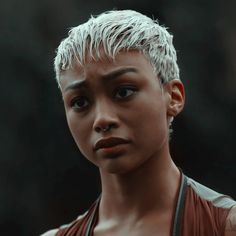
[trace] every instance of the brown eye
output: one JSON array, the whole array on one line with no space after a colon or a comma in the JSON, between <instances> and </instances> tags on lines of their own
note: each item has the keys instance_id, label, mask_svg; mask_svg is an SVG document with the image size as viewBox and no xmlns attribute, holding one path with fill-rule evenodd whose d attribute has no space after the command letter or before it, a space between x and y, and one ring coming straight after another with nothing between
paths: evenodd
<instances>
[{"instance_id":1,"label":"brown eye","mask_svg":"<svg viewBox=\"0 0 236 236\"><path fill-rule=\"evenodd\" d=\"M88 107L89 103L88 99L85 97L78 97L74 98L71 102L71 107L76 110L82 110Z\"/></svg>"},{"instance_id":2,"label":"brown eye","mask_svg":"<svg viewBox=\"0 0 236 236\"><path fill-rule=\"evenodd\" d=\"M128 86L123 86L121 87L116 90L115 97L119 99L130 97L132 95L137 91L136 88Z\"/></svg>"}]
</instances>

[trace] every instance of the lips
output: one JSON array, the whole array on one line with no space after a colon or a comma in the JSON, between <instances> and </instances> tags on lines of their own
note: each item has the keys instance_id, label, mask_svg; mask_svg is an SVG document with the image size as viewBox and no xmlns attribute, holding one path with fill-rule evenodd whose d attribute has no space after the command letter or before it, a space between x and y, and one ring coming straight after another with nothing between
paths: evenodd
<instances>
[{"instance_id":1,"label":"lips","mask_svg":"<svg viewBox=\"0 0 236 236\"><path fill-rule=\"evenodd\" d=\"M100 149L113 147L121 144L126 144L130 142L131 141L122 138L114 137L109 137L111 138L102 139L98 140L95 144L94 150L96 151Z\"/></svg>"}]
</instances>

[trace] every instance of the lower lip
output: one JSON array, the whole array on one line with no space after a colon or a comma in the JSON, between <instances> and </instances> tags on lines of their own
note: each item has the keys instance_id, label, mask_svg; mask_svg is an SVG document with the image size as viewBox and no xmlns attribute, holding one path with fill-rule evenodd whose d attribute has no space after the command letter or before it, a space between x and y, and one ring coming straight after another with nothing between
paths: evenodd
<instances>
[{"instance_id":1,"label":"lower lip","mask_svg":"<svg viewBox=\"0 0 236 236\"><path fill-rule=\"evenodd\" d=\"M127 144L120 144L118 145L117 145L109 147L99 149L99 151L106 155L116 155L121 153L124 149L124 146Z\"/></svg>"}]
</instances>

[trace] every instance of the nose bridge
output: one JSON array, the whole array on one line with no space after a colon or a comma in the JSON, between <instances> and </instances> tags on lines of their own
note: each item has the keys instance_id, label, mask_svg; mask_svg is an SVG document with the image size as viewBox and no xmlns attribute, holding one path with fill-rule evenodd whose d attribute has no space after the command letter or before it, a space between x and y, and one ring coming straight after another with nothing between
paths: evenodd
<instances>
[{"instance_id":1,"label":"nose bridge","mask_svg":"<svg viewBox=\"0 0 236 236\"><path fill-rule=\"evenodd\" d=\"M96 119L109 119L113 117L114 115L115 117L114 105L113 107L111 101L108 100L108 99L101 97L103 98L98 99L96 102L96 106L95 111Z\"/></svg>"},{"instance_id":2,"label":"nose bridge","mask_svg":"<svg viewBox=\"0 0 236 236\"><path fill-rule=\"evenodd\" d=\"M106 126L117 124L118 120L117 114L116 113L115 108L112 103L109 99L103 98L98 98L95 104L94 115L94 128L100 127L98 128L108 127Z\"/></svg>"}]
</instances>

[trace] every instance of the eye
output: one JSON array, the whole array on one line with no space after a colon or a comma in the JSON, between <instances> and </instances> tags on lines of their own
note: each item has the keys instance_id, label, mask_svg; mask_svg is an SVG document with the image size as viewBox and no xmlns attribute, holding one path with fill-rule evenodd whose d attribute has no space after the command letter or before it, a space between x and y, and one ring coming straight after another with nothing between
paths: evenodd
<instances>
[{"instance_id":1,"label":"eye","mask_svg":"<svg viewBox=\"0 0 236 236\"><path fill-rule=\"evenodd\" d=\"M132 95L137 92L137 89L133 87L129 86L123 86L119 88L115 91L115 97L119 99L130 97Z\"/></svg>"},{"instance_id":2,"label":"eye","mask_svg":"<svg viewBox=\"0 0 236 236\"><path fill-rule=\"evenodd\" d=\"M82 97L77 97L73 99L72 100L70 104L73 109L78 110L82 110L88 107L89 103L88 99L86 97L80 96Z\"/></svg>"}]
</instances>

